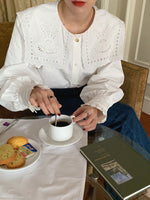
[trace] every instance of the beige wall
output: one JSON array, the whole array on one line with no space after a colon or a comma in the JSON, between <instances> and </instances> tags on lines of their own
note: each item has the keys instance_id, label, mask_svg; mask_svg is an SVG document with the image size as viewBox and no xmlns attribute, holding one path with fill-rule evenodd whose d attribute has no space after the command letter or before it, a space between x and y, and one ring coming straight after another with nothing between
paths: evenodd
<instances>
[{"instance_id":1,"label":"beige wall","mask_svg":"<svg viewBox=\"0 0 150 200\"><path fill-rule=\"evenodd\" d=\"M15 21L16 13L16 12L26 9L24 8L29 8L29 7L38 5L44 3L46 3L52 1L57 1L55 0L0 0L0 22L5 22L9 21L10 22Z\"/></svg>"},{"instance_id":2,"label":"beige wall","mask_svg":"<svg viewBox=\"0 0 150 200\"><path fill-rule=\"evenodd\" d=\"M149 73L146 90L143 107L143 112L150 114L150 0L137 0L139 1L135 1L134 8L133 17L131 30L131 37L127 37L127 39L129 38L130 43L129 45L129 49L127 58L128 60L137 64L148 68L149 69ZM129 19L127 18L128 22L130 19L129 17Z\"/></svg>"},{"instance_id":3,"label":"beige wall","mask_svg":"<svg viewBox=\"0 0 150 200\"><path fill-rule=\"evenodd\" d=\"M111 13L117 16L124 21L125 21L125 17L127 4L127 0L110 0L109 2L109 6L108 8Z\"/></svg>"},{"instance_id":4,"label":"beige wall","mask_svg":"<svg viewBox=\"0 0 150 200\"><path fill-rule=\"evenodd\" d=\"M146 67L149 69L149 74L148 78L146 91L144 99L143 111L148 114L150 114L150 0L101 0L102 2L102 7L106 9L113 14L117 16L121 19L125 21L126 27L125 47L124 50L124 60Z\"/></svg>"},{"instance_id":5,"label":"beige wall","mask_svg":"<svg viewBox=\"0 0 150 200\"><path fill-rule=\"evenodd\" d=\"M101 6L101 0L97 0L96 3L96 5L99 9Z\"/></svg>"},{"instance_id":6,"label":"beige wall","mask_svg":"<svg viewBox=\"0 0 150 200\"><path fill-rule=\"evenodd\" d=\"M111 13L115 15L121 19L121 20L125 21L126 12L127 4L128 0L101 0L101 5L102 5L101 7L107 10Z\"/></svg>"}]
</instances>

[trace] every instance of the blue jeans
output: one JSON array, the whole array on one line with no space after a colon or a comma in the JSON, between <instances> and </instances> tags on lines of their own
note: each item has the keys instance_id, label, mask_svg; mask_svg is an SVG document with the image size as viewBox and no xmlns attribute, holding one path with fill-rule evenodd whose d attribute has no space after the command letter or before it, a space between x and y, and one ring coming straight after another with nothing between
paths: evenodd
<instances>
[{"instance_id":1,"label":"blue jeans","mask_svg":"<svg viewBox=\"0 0 150 200\"><path fill-rule=\"evenodd\" d=\"M138 144L150 153L150 140L147 135L136 115L133 109L129 106L119 102L114 104L111 108L109 108L107 115L107 120L102 125L106 126L120 132L122 134L128 137L132 140ZM82 104L84 104L80 97L80 93L83 88L82 86L81 88L63 89L53 89L54 93L58 100L61 105L62 103L61 113L64 114L70 115ZM114 200L121 200L118 196L111 188L106 182L105 184L105 188L110 194ZM99 127L98 125L97 128Z\"/></svg>"}]
</instances>

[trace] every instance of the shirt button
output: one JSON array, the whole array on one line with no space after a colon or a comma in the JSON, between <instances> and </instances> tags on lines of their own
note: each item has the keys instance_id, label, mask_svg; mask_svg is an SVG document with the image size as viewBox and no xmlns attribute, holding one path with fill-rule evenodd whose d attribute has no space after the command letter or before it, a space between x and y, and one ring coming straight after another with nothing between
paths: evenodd
<instances>
[{"instance_id":1,"label":"shirt button","mask_svg":"<svg viewBox=\"0 0 150 200\"><path fill-rule=\"evenodd\" d=\"M75 42L79 42L79 38L77 38L76 37Z\"/></svg>"}]
</instances>

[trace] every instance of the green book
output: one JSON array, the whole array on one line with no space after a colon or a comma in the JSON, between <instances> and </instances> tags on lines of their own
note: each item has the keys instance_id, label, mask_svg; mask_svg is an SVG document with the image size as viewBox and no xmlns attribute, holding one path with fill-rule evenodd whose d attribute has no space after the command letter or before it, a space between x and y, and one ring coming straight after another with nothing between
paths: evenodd
<instances>
[{"instance_id":1,"label":"green book","mask_svg":"<svg viewBox=\"0 0 150 200\"><path fill-rule=\"evenodd\" d=\"M91 164L112 188L120 197L120 198L124 200L129 199L134 196L143 193L146 189L150 187L150 162L137 152L119 136L117 136L95 143L94 143L81 148L80 151L83 155Z\"/></svg>"}]
</instances>

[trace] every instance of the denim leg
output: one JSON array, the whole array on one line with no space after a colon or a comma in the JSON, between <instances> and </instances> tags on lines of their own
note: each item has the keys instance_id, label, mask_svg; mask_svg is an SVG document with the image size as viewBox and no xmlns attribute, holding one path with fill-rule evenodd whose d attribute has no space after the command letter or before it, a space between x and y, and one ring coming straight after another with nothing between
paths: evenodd
<instances>
[{"instance_id":1,"label":"denim leg","mask_svg":"<svg viewBox=\"0 0 150 200\"><path fill-rule=\"evenodd\" d=\"M134 110L129 106L122 103L115 103L108 111L108 116L106 122L102 124L115 130L128 137L136 143L138 144L150 153L150 140L147 135L139 120L136 115Z\"/></svg>"}]
</instances>

